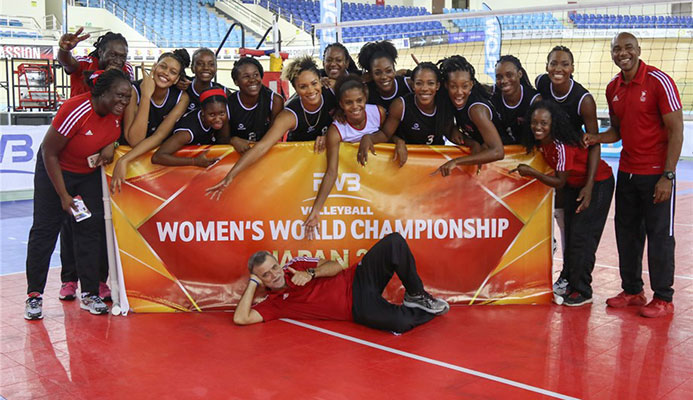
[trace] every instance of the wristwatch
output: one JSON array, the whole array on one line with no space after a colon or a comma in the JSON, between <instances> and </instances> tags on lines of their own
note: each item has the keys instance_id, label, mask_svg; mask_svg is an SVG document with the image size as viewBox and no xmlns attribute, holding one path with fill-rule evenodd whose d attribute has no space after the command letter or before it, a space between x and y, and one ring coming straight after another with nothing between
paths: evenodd
<instances>
[{"instance_id":1,"label":"wristwatch","mask_svg":"<svg viewBox=\"0 0 693 400\"><path fill-rule=\"evenodd\" d=\"M675 178L676 177L675 172L671 171L664 171L663 175L666 179L671 180L673 181Z\"/></svg>"},{"instance_id":2,"label":"wristwatch","mask_svg":"<svg viewBox=\"0 0 693 400\"><path fill-rule=\"evenodd\" d=\"M316 274L315 269L313 268L309 268L305 271L308 272L311 276L311 278L315 278Z\"/></svg>"}]
</instances>

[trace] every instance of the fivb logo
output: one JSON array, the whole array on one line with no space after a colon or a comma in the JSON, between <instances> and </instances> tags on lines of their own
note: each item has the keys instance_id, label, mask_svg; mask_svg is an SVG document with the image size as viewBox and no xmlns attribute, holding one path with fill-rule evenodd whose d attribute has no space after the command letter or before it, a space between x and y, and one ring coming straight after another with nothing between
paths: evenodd
<instances>
[{"instance_id":1,"label":"fivb logo","mask_svg":"<svg viewBox=\"0 0 693 400\"><path fill-rule=\"evenodd\" d=\"M3 134L0 140L0 162L5 161L6 153L10 154L12 163L20 163L32 161L34 154L34 152L32 148L33 140L31 136L23 134Z\"/></svg>"},{"instance_id":2,"label":"fivb logo","mask_svg":"<svg viewBox=\"0 0 693 400\"><path fill-rule=\"evenodd\" d=\"M349 192L356 192L360 190L360 178L359 174L353 173L344 173L339 175L335 182L335 186L338 192L340 192L345 190ZM313 191L318 192L324 173L313 173Z\"/></svg>"},{"instance_id":3,"label":"fivb logo","mask_svg":"<svg viewBox=\"0 0 693 400\"><path fill-rule=\"evenodd\" d=\"M320 0L320 23L326 23L333 24L340 21L341 7L341 0ZM320 54L324 54L325 47L329 44L337 42L337 34L336 29L332 28L328 29L322 29L320 33Z\"/></svg>"}]
</instances>

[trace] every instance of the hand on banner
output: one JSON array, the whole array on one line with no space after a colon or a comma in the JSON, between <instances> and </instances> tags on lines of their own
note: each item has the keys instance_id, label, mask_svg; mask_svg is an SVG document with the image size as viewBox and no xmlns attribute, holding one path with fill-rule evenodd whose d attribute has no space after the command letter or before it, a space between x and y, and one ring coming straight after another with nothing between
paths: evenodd
<instances>
[{"instance_id":1,"label":"hand on banner","mask_svg":"<svg viewBox=\"0 0 693 400\"><path fill-rule=\"evenodd\" d=\"M225 188L231 183L232 179L228 176L221 181L215 185L206 189L205 195L209 195L211 200L219 200Z\"/></svg>"},{"instance_id":2,"label":"hand on banner","mask_svg":"<svg viewBox=\"0 0 693 400\"><path fill-rule=\"evenodd\" d=\"M318 224L319 224L319 218L318 214L311 212L304 222L303 226L306 236L308 240L312 240L315 238Z\"/></svg>"},{"instance_id":3,"label":"hand on banner","mask_svg":"<svg viewBox=\"0 0 693 400\"><path fill-rule=\"evenodd\" d=\"M236 136L235 136L230 139L230 144L234 147L235 151L242 155L243 154L251 148L250 143L252 143L248 140L246 140Z\"/></svg>"},{"instance_id":4,"label":"hand on banner","mask_svg":"<svg viewBox=\"0 0 693 400\"><path fill-rule=\"evenodd\" d=\"M195 166L205 168L209 167L209 166L214 164L220 160L220 158L219 157L213 158L206 158L206 154L210 151L209 150L208 148L201 153L197 156L192 159L193 161L193 166Z\"/></svg>"},{"instance_id":5,"label":"hand on banner","mask_svg":"<svg viewBox=\"0 0 693 400\"><path fill-rule=\"evenodd\" d=\"M585 210L590 206L592 193L593 185L585 185L580 191L576 200L580 203L579 204L575 212L576 214L581 212L581 211Z\"/></svg>"},{"instance_id":6,"label":"hand on banner","mask_svg":"<svg viewBox=\"0 0 693 400\"><path fill-rule=\"evenodd\" d=\"M451 142L459 146L464 145L464 137L462 133L457 129L453 129L448 138ZM473 150L472 153L473 155Z\"/></svg>"},{"instance_id":7,"label":"hand on banner","mask_svg":"<svg viewBox=\"0 0 693 400\"><path fill-rule=\"evenodd\" d=\"M305 271L297 271L291 267L287 267L288 271L292 273L293 275L291 279L292 283L298 286L304 286L313 279L311 274Z\"/></svg>"},{"instance_id":8,"label":"hand on banner","mask_svg":"<svg viewBox=\"0 0 693 400\"><path fill-rule=\"evenodd\" d=\"M322 135L324 136L319 136L315 139L314 150L315 153L318 154L322 152L326 149L326 135Z\"/></svg>"},{"instance_id":9,"label":"hand on banner","mask_svg":"<svg viewBox=\"0 0 693 400\"><path fill-rule=\"evenodd\" d=\"M376 153L372 139L372 137L370 134L366 134L361 138L358 150L357 157L357 162L363 166L367 165L368 152L370 151L374 156Z\"/></svg>"},{"instance_id":10,"label":"hand on banner","mask_svg":"<svg viewBox=\"0 0 693 400\"><path fill-rule=\"evenodd\" d=\"M517 172L520 176L524 177L533 176L535 169L530 166L526 164L522 163L515 168L509 171L509 173L512 173Z\"/></svg>"},{"instance_id":11,"label":"hand on banner","mask_svg":"<svg viewBox=\"0 0 693 400\"><path fill-rule=\"evenodd\" d=\"M431 176L435 175L440 172L440 174L444 177L446 177L450 175L452 171L457 165L454 159L447 162L442 165L432 173L431 172Z\"/></svg>"},{"instance_id":12,"label":"hand on banner","mask_svg":"<svg viewBox=\"0 0 693 400\"><path fill-rule=\"evenodd\" d=\"M127 161L124 161L122 158L117 161L112 173L111 188L111 194L115 193L121 191L121 186L125 178L127 170Z\"/></svg>"},{"instance_id":13,"label":"hand on banner","mask_svg":"<svg viewBox=\"0 0 693 400\"><path fill-rule=\"evenodd\" d=\"M408 158L408 152L404 140L396 139L395 150L393 156L393 161L398 162L400 168L405 165Z\"/></svg>"},{"instance_id":14,"label":"hand on banner","mask_svg":"<svg viewBox=\"0 0 693 400\"><path fill-rule=\"evenodd\" d=\"M62 35L59 41L59 49L66 51L70 51L74 49L79 43L89 38L91 34L87 34L80 36L84 29L85 28L81 27L73 34L69 33Z\"/></svg>"},{"instance_id":15,"label":"hand on banner","mask_svg":"<svg viewBox=\"0 0 693 400\"><path fill-rule=\"evenodd\" d=\"M115 152L115 145L112 143L110 143L103 148L102 148L96 161L96 167L103 166L110 164L113 160Z\"/></svg>"},{"instance_id":16,"label":"hand on banner","mask_svg":"<svg viewBox=\"0 0 693 400\"><path fill-rule=\"evenodd\" d=\"M192 81L187 78L185 75L181 76L177 84L176 85L177 88L182 91L186 91L192 82Z\"/></svg>"}]
</instances>

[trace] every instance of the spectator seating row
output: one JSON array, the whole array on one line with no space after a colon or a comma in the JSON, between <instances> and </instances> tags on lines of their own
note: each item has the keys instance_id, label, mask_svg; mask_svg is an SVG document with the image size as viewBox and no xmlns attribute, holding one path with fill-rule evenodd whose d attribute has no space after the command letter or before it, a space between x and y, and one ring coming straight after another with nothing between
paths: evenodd
<instances>
[{"instance_id":1,"label":"spectator seating row","mask_svg":"<svg viewBox=\"0 0 693 400\"><path fill-rule=\"evenodd\" d=\"M564 29L563 24L559 21L550 13L538 13L514 15L503 15L498 17L502 30L531 30L542 29L546 30L553 29ZM486 17L472 18L454 19L453 22L462 32L468 32L483 31L485 28ZM454 8L444 8L443 13L465 13L470 12L473 10Z\"/></svg>"},{"instance_id":2,"label":"spectator seating row","mask_svg":"<svg viewBox=\"0 0 693 400\"><path fill-rule=\"evenodd\" d=\"M693 17L689 16L679 16L661 15L657 16L641 15L574 14L570 14L570 19L578 29L627 29L640 28L663 29L688 29L693 28Z\"/></svg>"},{"instance_id":3,"label":"spectator seating row","mask_svg":"<svg viewBox=\"0 0 693 400\"><path fill-rule=\"evenodd\" d=\"M113 3L129 12L124 19L126 23L141 34L162 47L209 47L214 48L219 45L230 25L222 18L205 8L201 3L209 4L209 0L106 0L106 10ZM234 29L227 40L225 47L241 47L241 34L239 29ZM246 31L246 47L255 47L258 41L256 37ZM89 7L100 7L101 0L79 0ZM146 30L142 23L156 32L158 37ZM116 11L115 15L122 19L124 18Z\"/></svg>"}]
</instances>

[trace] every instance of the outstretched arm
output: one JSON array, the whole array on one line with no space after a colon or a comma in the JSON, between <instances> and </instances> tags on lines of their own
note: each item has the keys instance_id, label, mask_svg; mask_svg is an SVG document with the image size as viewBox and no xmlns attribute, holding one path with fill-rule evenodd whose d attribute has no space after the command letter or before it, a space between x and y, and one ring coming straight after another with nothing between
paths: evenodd
<instances>
[{"instance_id":1,"label":"outstretched arm","mask_svg":"<svg viewBox=\"0 0 693 400\"><path fill-rule=\"evenodd\" d=\"M80 42L85 40L90 37L90 34L80 35L83 31L84 27L80 27L74 34L68 33L62 35L59 41L59 47L57 59L64 69L67 74L71 74L79 69L79 62L72 56L71 52Z\"/></svg>"},{"instance_id":2,"label":"outstretched arm","mask_svg":"<svg viewBox=\"0 0 693 400\"><path fill-rule=\"evenodd\" d=\"M259 142L243 154L224 178L215 185L206 190L206 194L209 194L212 199L219 199L224 190L238 174L253 164L267 152L275 143L279 141L288 130L293 129L296 124L296 120L294 114L289 111L282 111L277 117L268 131Z\"/></svg>"},{"instance_id":3,"label":"outstretched arm","mask_svg":"<svg viewBox=\"0 0 693 400\"><path fill-rule=\"evenodd\" d=\"M252 274L251 273L249 280L248 285L241 298L235 310L233 320L236 325L249 325L263 322L262 316L255 310L251 308L257 287L262 285L260 278Z\"/></svg>"},{"instance_id":4,"label":"outstretched arm","mask_svg":"<svg viewBox=\"0 0 693 400\"><path fill-rule=\"evenodd\" d=\"M152 156L151 161L153 164L157 164L171 166L194 166L206 168L216 162L219 158L206 158L205 156L209 150L209 148L195 157L180 157L173 154L189 143L192 135L188 130L179 130L166 140Z\"/></svg>"},{"instance_id":5,"label":"outstretched arm","mask_svg":"<svg viewBox=\"0 0 693 400\"><path fill-rule=\"evenodd\" d=\"M535 178L546 185L556 188L561 188L565 185L568 175L568 173L564 171L556 171L554 175L548 175L540 172L528 165L524 164L520 164L514 169L508 172L512 173L515 172L519 173L522 177L531 177Z\"/></svg>"},{"instance_id":6,"label":"outstretched arm","mask_svg":"<svg viewBox=\"0 0 693 400\"><path fill-rule=\"evenodd\" d=\"M332 124L327 132L327 168L322 180L318 193L314 202L310 213L304 223L304 229L309 240L313 239L316 230L319 222L319 212L322 208L329 194L332 189L337 178L339 159L339 149L341 137L336 126Z\"/></svg>"}]
</instances>

